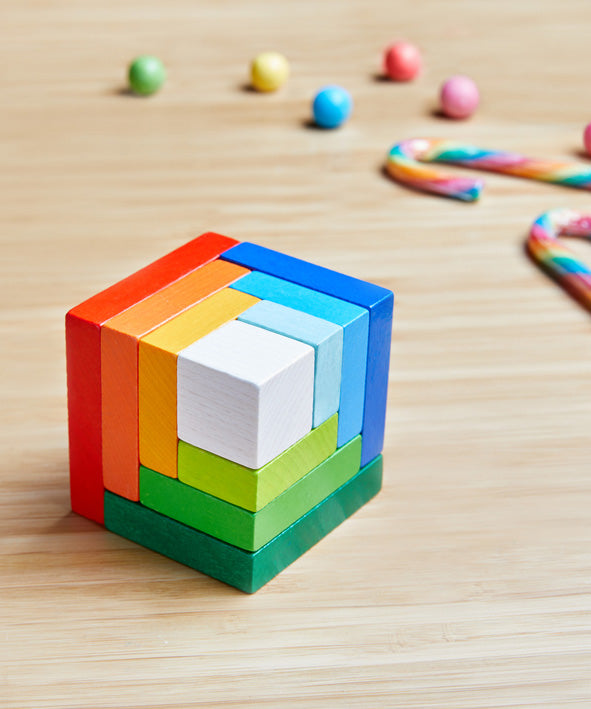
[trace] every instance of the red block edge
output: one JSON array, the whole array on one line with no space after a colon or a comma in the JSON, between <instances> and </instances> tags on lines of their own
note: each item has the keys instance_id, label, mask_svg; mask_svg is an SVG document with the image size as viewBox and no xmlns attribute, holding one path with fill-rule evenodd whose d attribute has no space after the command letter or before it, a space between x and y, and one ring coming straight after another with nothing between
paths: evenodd
<instances>
[{"instance_id":1,"label":"red block edge","mask_svg":"<svg viewBox=\"0 0 591 709\"><path fill-rule=\"evenodd\" d=\"M217 258L225 251L240 242L222 235L209 232L196 238L73 308L66 315L66 345L71 506L73 511L104 525L104 489L102 475L102 462L100 328L108 320L181 278L195 269Z\"/></svg>"}]
</instances>

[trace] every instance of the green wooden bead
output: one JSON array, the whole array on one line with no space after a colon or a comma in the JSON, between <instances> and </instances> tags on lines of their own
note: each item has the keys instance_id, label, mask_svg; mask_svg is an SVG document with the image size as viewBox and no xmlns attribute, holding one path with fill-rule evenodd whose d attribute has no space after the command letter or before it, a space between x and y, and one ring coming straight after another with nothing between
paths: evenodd
<instances>
[{"instance_id":1,"label":"green wooden bead","mask_svg":"<svg viewBox=\"0 0 591 709\"><path fill-rule=\"evenodd\" d=\"M166 71L162 62L157 57L146 55L136 57L129 66L128 76L130 88L134 93L142 95L150 95L159 90L166 80Z\"/></svg>"}]
</instances>

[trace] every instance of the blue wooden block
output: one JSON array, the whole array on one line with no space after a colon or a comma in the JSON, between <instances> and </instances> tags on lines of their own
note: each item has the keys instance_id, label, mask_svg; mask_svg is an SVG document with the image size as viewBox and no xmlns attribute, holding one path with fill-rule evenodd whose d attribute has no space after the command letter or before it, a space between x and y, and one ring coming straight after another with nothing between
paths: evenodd
<instances>
[{"instance_id":1,"label":"blue wooden block","mask_svg":"<svg viewBox=\"0 0 591 709\"><path fill-rule=\"evenodd\" d=\"M302 342L315 348L314 398L313 427L317 427L338 411L340 394L343 342L343 327L309 314L263 299L241 314L237 319L246 323L257 326Z\"/></svg>"},{"instance_id":2,"label":"blue wooden block","mask_svg":"<svg viewBox=\"0 0 591 709\"><path fill-rule=\"evenodd\" d=\"M249 268L269 274L365 308L369 311L369 326L363 431L362 465L368 464L383 449L393 307L394 297L391 291L375 285L280 253L248 242L243 242L223 253L221 258ZM295 307L292 303L284 303Z\"/></svg>"},{"instance_id":3,"label":"blue wooden block","mask_svg":"<svg viewBox=\"0 0 591 709\"><path fill-rule=\"evenodd\" d=\"M339 426L337 444L339 448L361 432L362 426L365 389L369 316L366 309L316 291L261 272L253 271L232 284L232 288L309 314L336 324L343 328L343 347L340 400L339 405Z\"/></svg>"}]
</instances>

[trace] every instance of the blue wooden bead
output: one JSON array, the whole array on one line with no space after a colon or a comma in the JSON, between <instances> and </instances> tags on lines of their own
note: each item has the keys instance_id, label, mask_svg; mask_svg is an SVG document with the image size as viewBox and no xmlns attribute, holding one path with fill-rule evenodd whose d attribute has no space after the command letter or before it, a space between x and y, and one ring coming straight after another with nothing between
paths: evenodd
<instances>
[{"instance_id":1,"label":"blue wooden bead","mask_svg":"<svg viewBox=\"0 0 591 709\"><path fill-rule=\"evenodd\" d=\"M335 85L332 85L321 88L317 93L313 101L312 111L315 123L322 128L333 129L338 127L344 123L349 117L351 113L353 104L352 99L348 91L341 87Z\"/></svg>"}]
</instances>

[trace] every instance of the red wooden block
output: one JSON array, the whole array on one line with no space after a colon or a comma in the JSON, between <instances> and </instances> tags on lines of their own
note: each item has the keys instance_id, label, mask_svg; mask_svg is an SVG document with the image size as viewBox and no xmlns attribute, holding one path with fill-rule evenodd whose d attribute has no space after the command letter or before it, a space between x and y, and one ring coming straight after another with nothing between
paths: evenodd
<instances>
[{"instance_id":1,"label":"red wooden block","mask_svg":"<svg viewBox=\"0 0 591 709\"><path fill-rule=\"evenodd\" d=\"M68 399L71 503L74 511L99 523L104 523L103 503L104 493L102 474L101 415L101 347L100 328L103 323L215 258L238 242L230 238L210 232L200 236L73 308L66 314L66 344Z\"/></svg>"}]
</instances>

